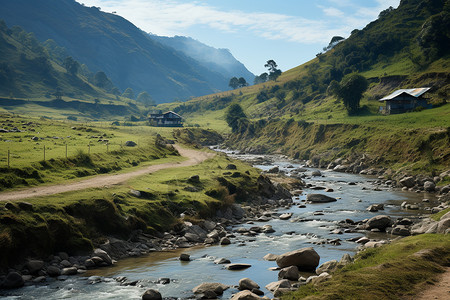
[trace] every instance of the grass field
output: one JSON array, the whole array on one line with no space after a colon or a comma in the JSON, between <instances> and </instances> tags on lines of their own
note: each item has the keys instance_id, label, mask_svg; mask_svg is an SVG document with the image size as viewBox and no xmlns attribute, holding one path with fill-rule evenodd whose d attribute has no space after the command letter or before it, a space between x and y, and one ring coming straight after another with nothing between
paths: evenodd
<instances>
[{"instance_id":1,"label":"grass field","mask_svg":"<svg viewBox=\"0 0 450 300\"><path fill-rule=\"evenodd\" d=\"M34 118L8 114L0 114L0 126L5 132L0 133L0 189L8 189L16 187L58 182L102 173L119 172L145 164L150 164L156 161L170 156L173 161L181 159L169 151L156 147L155 141L158 134L166 138L172 139L172 129L144 126L113 126L105 122L97 122L85 123L50 120L43 118ZM126 146L126 141L134 141L137 145L133 147Z\"/></svg>"},{"instance_id":2,"label":"grass field","mask_svg":"<svg viewBox=\"0 0 450 300\"><path fill-rule=\"evenodd\" d=\"M378 248L368 249L356 255L355 262L334 273L330 280L316 286L310 284L302 287L297 291L281 298L285 300L290 299L368 299L404 299L412 296L425 287L433 285L433 280L437 274L444 272L444 267L448 265L450 257L450 236L440 234L425 234L417 236L405 238L388 245Z\"/></svg>"}]
</instances>

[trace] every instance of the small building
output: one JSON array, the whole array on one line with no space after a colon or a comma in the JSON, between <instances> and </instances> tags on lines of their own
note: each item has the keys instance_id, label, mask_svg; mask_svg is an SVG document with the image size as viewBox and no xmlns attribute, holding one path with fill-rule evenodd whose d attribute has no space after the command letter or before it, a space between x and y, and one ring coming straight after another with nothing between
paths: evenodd
<instances>
[{"instance_id":1,"label":"small building","mask_svg":"<svg viewBox=\"0 0 450 300\"><path fill-rule=\"evenodd\" d=\"M169 112L162 113L162 111L151 111L149 114L149 121L151 125L161 127L182 127L183 125L183 118L178 114L172 111L167 111Z\"/></svg>"},{"instance_id":2,"label":"small building","mask_svg":"<svg viewBox=\"0 0 450 300\"><path fill-rule=\"evenodd\" d=\"M404 113L415 109L419 107L425 108L429 108L432 106L427 103L427 99L422 97L426 92L430 90L429 86L424 88L404 89L397 90L391 94L379 100L380 102L384 102L385 106L380 108L380 112L386 114L395 114Z\"/></svg>"}]
</instances>

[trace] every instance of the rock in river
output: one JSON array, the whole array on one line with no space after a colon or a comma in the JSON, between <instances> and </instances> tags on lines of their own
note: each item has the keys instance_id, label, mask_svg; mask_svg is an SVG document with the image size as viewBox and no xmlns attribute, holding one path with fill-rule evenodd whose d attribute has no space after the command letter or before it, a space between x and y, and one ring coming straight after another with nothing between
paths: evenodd
<instances>
[{"instance_id":1,"label":"rock in river","mask_svg":"<svg viewBox=\"0 0 450 300\"><path fill-rule=\"evenodd\" d=\"M258 284L252 280L248 278L241 278L243 279L239 280L239 285L238 289L241 290L250 290L250 291L254 289L258 289L260 288Z\"/></svg>"},{"instance_id":2,"label":"rock in river","mask_svg":"<svg viewBox=\"0 0 450 300\"><path fill-rule=\"evenodd\" d=\"M142 300L161 300L162 298L161 294L156 290L150 289L149 288L142 296Z\"/></svg>"},{"instance_id":3,"label":"rock in river","mask_svg":"<svg viewBox=\"0 0 450 300\"><path fill-rule=\"evenodd\" d=\"M253 300L262 299L257 295L255 294L248 290L247 290L236 293L231 299L232 300Z\"/></svg>"},{"instance_id":4,"label":"rock in river","mask_svg":"<svg viewBox=\"0 0 450 300\"><path fill-rule=\"evenodd\" d=\"M297 266L300 271L314 271L319 263L320 257L318 253L311 247L306 247L308 248L304 248L285 253L281 255L276 259L277 265L281 268L292 266Z\"/></svg>"},{"instance_id":5,"label":"rock in river","mask_svg":"<svg viewBox=\"0 0 450 300\"><path fill-rule=\"evenodd\" d=\"M308 194L307 197L307 201L313 203L324 203L333 202L337 201L337 199L332 197L327 196L322 194Z\"/></svg>"},{"instance_id":6,"label":"rock in river","mask_svg":"<svg viewBox=\"0 0 450 300\"><path fill-rule=\"evenodd\" d=\"M231 270L239 270L246 269L252 266L249 264L235 263L233 264L229 264L225 266L226 269Z\"/></svg>"},{"instance_id":7,"label":"rock in river","mask_svg":"<svg viewBox=\"0 0 450 300\"><path fill-rule=\"evenodd\" d=\"M202 283L194 288L192 291L196 294L200 294L204 293L208 291L212 291L213 292L217 295L222 295L224 290L225 290L229 287L225 285L220 283Z\"/></svg>"}]
</instances>

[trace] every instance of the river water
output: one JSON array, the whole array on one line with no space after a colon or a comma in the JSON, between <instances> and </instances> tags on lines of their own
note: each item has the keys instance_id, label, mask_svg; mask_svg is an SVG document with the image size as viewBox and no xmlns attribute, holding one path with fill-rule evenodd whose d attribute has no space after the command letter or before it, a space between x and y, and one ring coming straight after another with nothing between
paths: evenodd
<instances>
[{"instance_id":1,"label":"river water","mask_svg":"<svg viewBox=\"0 0 450 300\"><path fill-rule=\"evenodd\" d=\"M385 238L396 238L387 234L364 232L333 234L332 230L337 229L337 222L348 218L357 221L369 218L379 214L385 214L395 217L415 217L426 211L404 211L400 206L403 201L429 206L437 205L436 200L432 195L393 190L386 186L378 186L374 177L322 170L322 177L306 177L305 182L315 186L333 188L333 192L316 191L304 189L305 193L321 193L337 198L337 202L321 204L306 204L306 208L300 208L296 205L288 209L279 209L277 213L291 212L294 216L289 220L275 219L261 223L236 225L235 227L244 227L272 225L276 232L269 234L261 234L255 237L247 237L236 234L231 245L223 246L198 247L167 252L155 252L144 257L123 259L111 267L88 271L84 276L69 277L64 282L52 279L41 285L28 286L8 293L4 299L140 299L145 290L152 288L159 290L163 297L184 298L192 297L192 288L203 282L218 282L229 285L237 285L241 278L248 277L258 283L267 296L272 296L263 286L277 280L277 271L270 271L269 268L276 267L276 263L263 260L264 256L269 253L279 254L305 247L313 247L321 257L320 264L333 259L339 260L346 253L355 254L358 244L346 240L354 237ZM226 270L223 265L214 264L213 259L223 257L234 263L244 263L253 265L246 270L236 271ZM287 168L289 164L296 168L302 166L287 160L279 160L270 165L256 165L263 170L267 170L276 165L288 173L293 168ZM130 281L138 281L136 286L122 286L112 278L124 276ZM370 204L385 204L385 210L374 213L365 210ZM318 245L312 243L335 238L341 239L341 245L322 244ZM178 258L181 253L191 254L191 262L181 262ZM236 289L232 288L224 292L223 299L229 299ZM296 204L302 204L306 195L292 198ZM160 278L170 278L170 284L155 283ZM422 203L423 198L429 198L431 203ZM306 174L310 174L313 169L309 169Z\"/></svg>"}]
</instances>

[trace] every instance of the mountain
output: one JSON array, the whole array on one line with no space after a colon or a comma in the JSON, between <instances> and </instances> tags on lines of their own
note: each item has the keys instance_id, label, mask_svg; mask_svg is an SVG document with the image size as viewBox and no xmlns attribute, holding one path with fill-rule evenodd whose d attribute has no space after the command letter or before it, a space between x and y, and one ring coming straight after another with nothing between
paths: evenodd
<instances>
[{"instance_id":1,"label":"mountain","mask_svg":"<svg viewBox=\"0 0 450 300\"><path fill-rule=\"evenodd\" d=\"M244 77L248 83L253 83L255 75L249 71L245 66L234 57L228 49L217 49L202 43L189 37L180 36L170 37L151 35L151 38L161 43L171 47L200 62L203 67L224 75L225 77L229 79L233 77Z\"/></svg>"},{"instance_id":2,"label":"mountain","mask_svg":"<svg viewBox=\"0 0 450 300\"><path fill-rule=\"evenodd\" d=\"M203 95L228 89L229 76L219 73L216 68L210 68L183 53L157 41L125 19L117 15L103 12L98 7L87 7L73 0L0 0L1 7L0 14L0 19L4 19L9 27L16 25L20 26L27 31L34 33L37 39L43 42L50 39L66 50L69 55L82 64L86 65L94 73L102 71L108 75L113 83L123 92L127 88L132 88L135 94L146 90L156 102L164 102L180 99L187 99L193 96Z\"/></svg>"},{"instance_id":3,"label":"mountain","mask_svg":"<svg viewBox=\"0 0 450 300\"><path fill-rule=\"evenodd\" d=\"M4 21L0 20L0 106L9 110L24 108L29 111L29 105L34 105L35 110L46 115L51 111L58 110L65 116L81 116L90 118L107 117L112 115L123 116L133 114L140 115L139 110L132 100L121 98L114 94L115 88L104 73L93 74L73 60L69 58L62 61L52 55L47 47L36 39L33 34L25 31L19 27L8 28ZM51 47L55 52L59 47L52 42Z\"/></svg>"}]
</instances>

